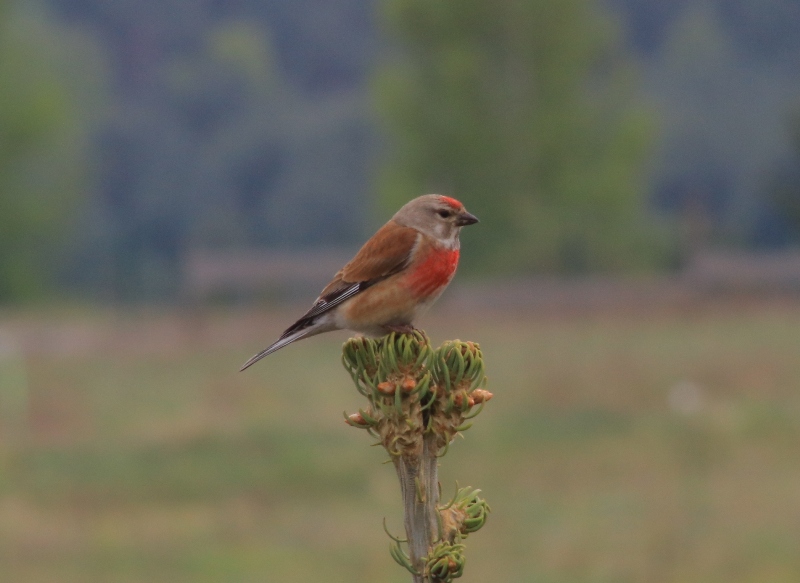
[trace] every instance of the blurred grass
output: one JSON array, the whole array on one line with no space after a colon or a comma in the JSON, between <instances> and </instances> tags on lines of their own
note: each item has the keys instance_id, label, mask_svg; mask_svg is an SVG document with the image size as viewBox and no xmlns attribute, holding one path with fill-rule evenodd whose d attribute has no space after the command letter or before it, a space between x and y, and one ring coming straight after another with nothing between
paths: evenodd
<instances>
[{"instance_id":1,"label":"blurred grass","mask_svg":"<svg viewBox=\"0 0 800 583\"><path fill-rule=\"evenodd\" d=\"M126 582L407 581L407 575L389 559L381 518L397 533L403 528L393 467L380 464L386 455L340 418L361 404L338 360L343 334L325 336L294 345L240 375L237 367L291 319L291 314L218 314L203 319L177 340L164 334L162 315L116 315L86 333L80 313L48 314L55 327L84 330L82 339L98 333L102 340L81 351L29 350L29 418L24 436L0 427L0 580L20 582ZM495 398L471 430L450 448L441 470L443 496L449 496L455 481L481 488L494 509L486 528L469 540L466 580L559 583L622 582L778 583L800 580L800 358L800 306L733 307L685 313L536 315L498 313L467 318L443 308L425 325L436 343L455 335L482 343ZM45 337L50 321L5 316L18 332L28 325Z\"/></svg>"}]
</instances>

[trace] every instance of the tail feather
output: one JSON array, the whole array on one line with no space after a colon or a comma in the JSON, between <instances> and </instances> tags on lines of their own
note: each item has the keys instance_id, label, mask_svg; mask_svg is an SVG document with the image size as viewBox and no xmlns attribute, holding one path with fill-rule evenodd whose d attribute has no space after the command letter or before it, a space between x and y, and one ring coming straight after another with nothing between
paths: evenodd
<instances>
[{"instance_id":1,"label":"tail feather","mask_svg":"<svg viewBox=\"0 0 800 583\"><path fill-rule=\"evenodd\" d=\"M241 367L240 372L243 371L265 357L271 354L293 342L314 334L319 332L312 328L303 328L285 334L279 339L271 345L251 358Z\"/></svg>"}]
</instances>

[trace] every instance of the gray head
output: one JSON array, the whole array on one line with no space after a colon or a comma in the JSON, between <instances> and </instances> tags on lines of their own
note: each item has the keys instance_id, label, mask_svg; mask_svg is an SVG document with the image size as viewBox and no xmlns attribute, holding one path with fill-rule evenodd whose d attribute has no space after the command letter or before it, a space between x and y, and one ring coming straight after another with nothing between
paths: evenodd
<instances>
[{"instance_id":1,"label":"gray head","mask_svg":"<svg viewBox=\"0 0 800 583\"><path fill-rule=\"evenodd\" d=\"M414 199L407 203L394 215L393 219L396 223L413 228L436 239L441 243L452 248L457 248L459 243L458 236L463 226L474 224L478 222L478 218L466 211L462 203L453 198L436 194L428 194Z\"/></svg>"}]
</instances>

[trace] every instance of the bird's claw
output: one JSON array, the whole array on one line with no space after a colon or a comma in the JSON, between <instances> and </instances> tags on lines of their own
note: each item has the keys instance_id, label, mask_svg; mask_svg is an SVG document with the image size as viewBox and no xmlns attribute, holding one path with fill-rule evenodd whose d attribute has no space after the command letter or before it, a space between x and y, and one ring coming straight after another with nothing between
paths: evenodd
<instances>
[{"instance_id":1,"label":"bird's claw","mask_svg":"<svg viewBox=\"0 0 800 583\"><path fill-rule=\"evenodd\" d=\"M387 325L383 326L387 333L394 332L400 334L411 335L418 330L412 325L408 324L401 325Z\"/></svg>"}]
</instances>

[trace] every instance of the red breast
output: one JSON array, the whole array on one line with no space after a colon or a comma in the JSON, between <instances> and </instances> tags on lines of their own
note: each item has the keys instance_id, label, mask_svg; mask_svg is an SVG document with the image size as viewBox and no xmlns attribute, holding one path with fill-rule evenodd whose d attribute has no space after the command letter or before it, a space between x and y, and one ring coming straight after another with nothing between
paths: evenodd
<instances>
[{"instance_id":1,"label":"red breast","mask_svg":"<svg viewBox=\"0 0 800 583\"><path fill-rule=\"evenodd\" d=\"M442 248L438 246L432 246L421 261L408 275L407 285L417 297L422 298L435 294L448 284L455 273L459 258L459 250Z\"/></svg>"}]
</instances>

